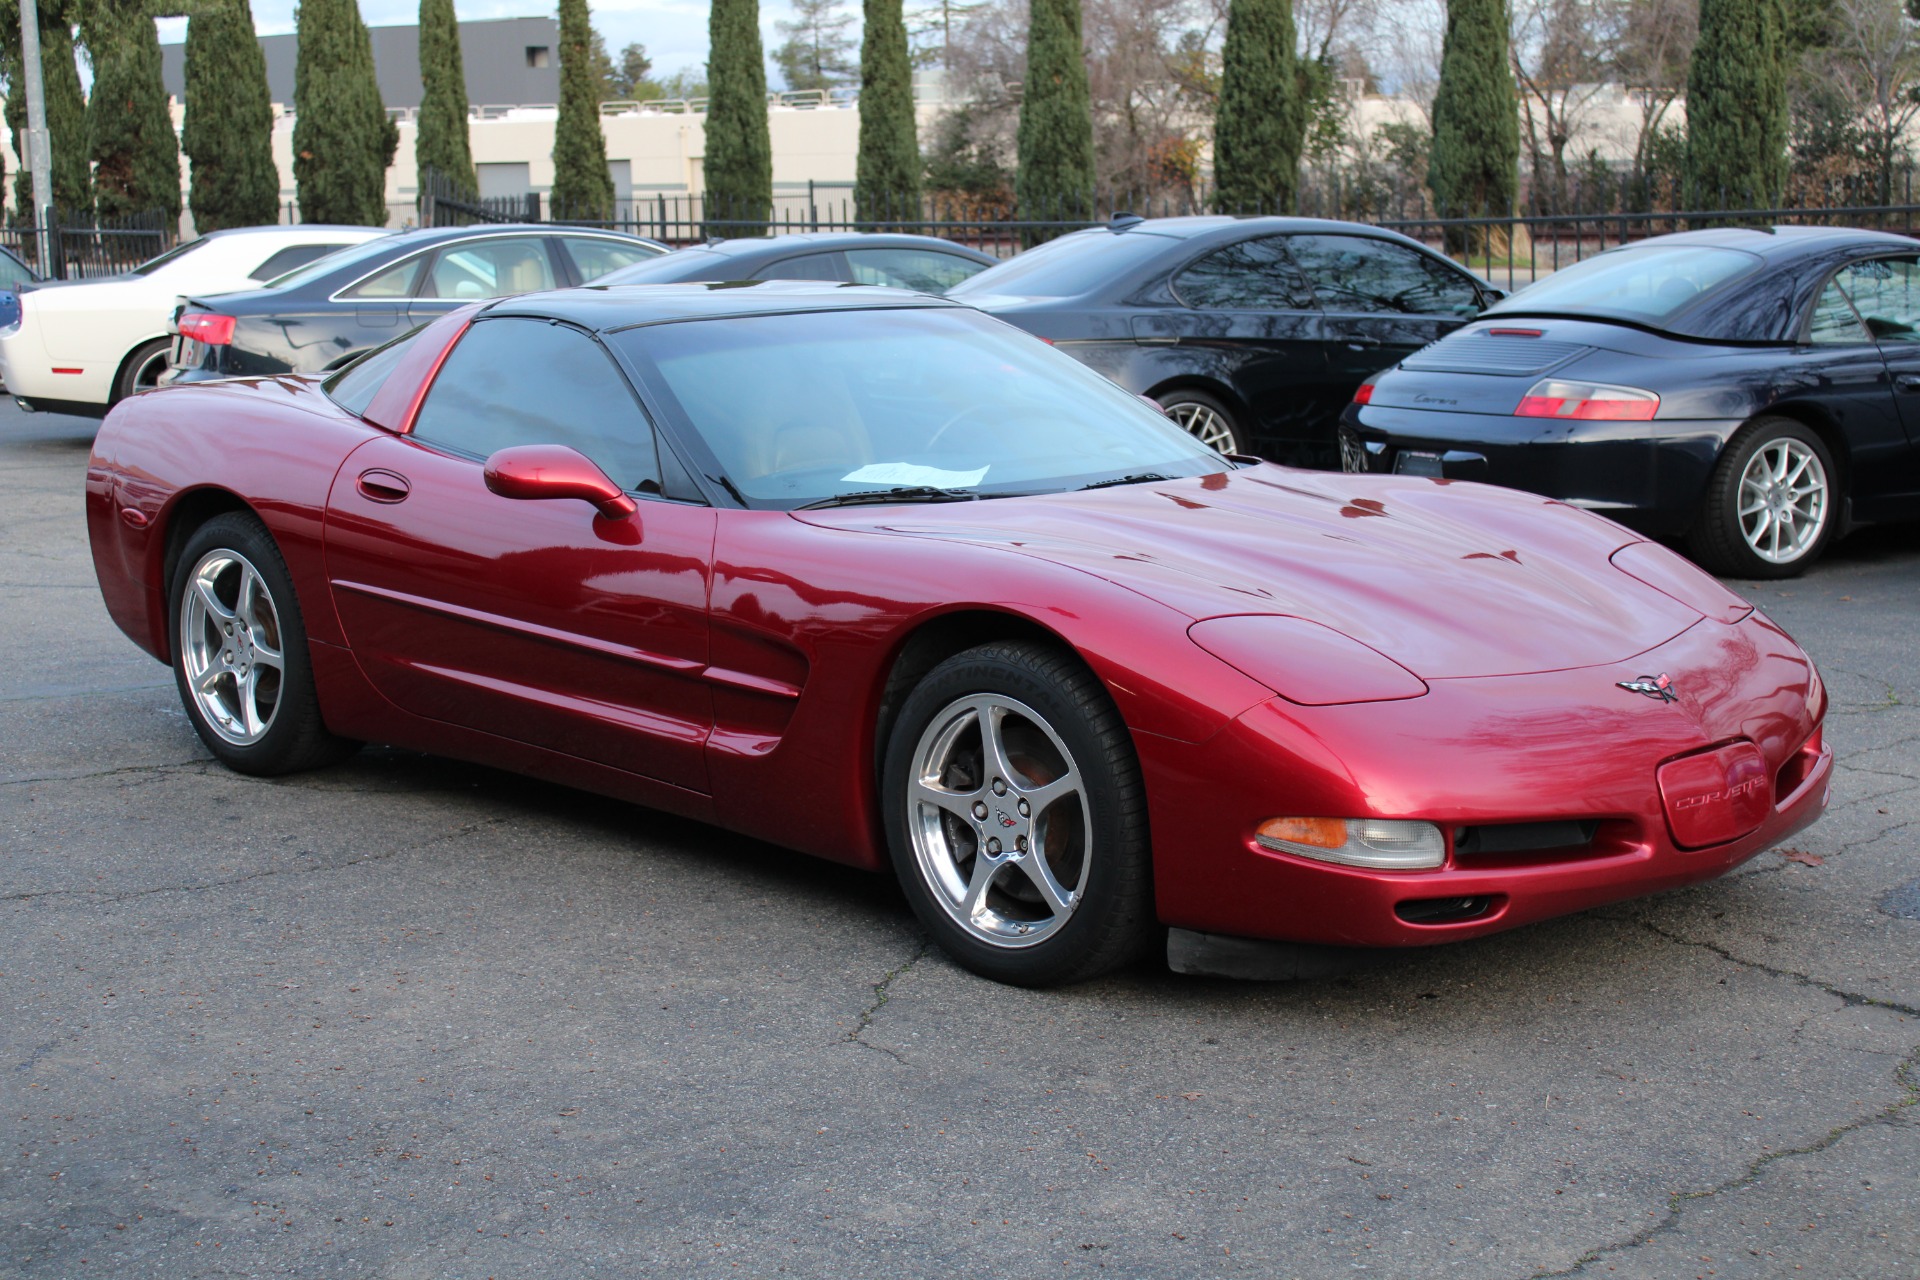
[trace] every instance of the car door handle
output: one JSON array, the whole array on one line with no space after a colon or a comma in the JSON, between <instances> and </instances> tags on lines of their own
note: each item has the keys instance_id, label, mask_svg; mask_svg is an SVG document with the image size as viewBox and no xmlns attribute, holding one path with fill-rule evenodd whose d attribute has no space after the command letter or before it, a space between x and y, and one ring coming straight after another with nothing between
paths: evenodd
<instances>
[{"instance_id":1,"label":"car door handle","mask_svg":"<svg viewBox=\"0 0 1920 1280\"><path fill-rule=\"evenodd\" d=\"M388 470L376 468L361 473L357 481L357 489L363 497L375 502L390 504L402 501L410 494L410 484L405 477Z\"/></svg>"},{"instance_id":2,"label":"car door handle","mask_svg":"<svg viewBox=\"0 0 1920 1280\"><path fill-rule=\"evenodd\" d=\"M1894 380L1897 389L1907 392L1913 392L1920 391L1920 374L1909 374L1897 374Z\"/></svg>"},{"instance_id":3,"label":"car door handle","mask_svg":"<svg viewBox=\"0 0 1920 1280\"><path fill-rule=\"evenodd\" d=\"M1346 345L1350 350L1361 351L1379 348L1382 344L1379 339L1370 337L1348 338Z\"/></svg>"}]
</instances>

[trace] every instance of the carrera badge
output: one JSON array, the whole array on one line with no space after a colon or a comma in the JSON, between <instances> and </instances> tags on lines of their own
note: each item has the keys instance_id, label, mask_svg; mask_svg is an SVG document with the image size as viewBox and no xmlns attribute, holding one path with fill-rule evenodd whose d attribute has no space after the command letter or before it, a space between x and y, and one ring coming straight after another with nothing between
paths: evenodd
<instances>
[{"instance_id":1,"label":"carrera badge","mask_svg":"<svg viewBox=\"0 0 1920 1280\"><path fill-rule=\"evenodd\" d=\"M1617 682L1617 687L1667 702L1677 702L1678 695L1669 676L1665 672L1656 676L1638 676L1633 681Z\"/></svg>"}]
</instances>

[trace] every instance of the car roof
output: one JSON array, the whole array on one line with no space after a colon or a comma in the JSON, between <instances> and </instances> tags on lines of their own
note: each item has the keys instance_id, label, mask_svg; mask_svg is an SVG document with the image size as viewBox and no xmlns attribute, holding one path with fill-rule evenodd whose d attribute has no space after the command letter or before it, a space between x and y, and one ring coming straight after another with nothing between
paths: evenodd
<instances>
[{"instance_id":1,"label":"car roof","mask_svg":"<svg viewBox=\"0 0 1920 1280\"><path fill-rule=\"evenodd\" d=\"M392 243L410 248L455 239L499 234L572 235L594 235L654 243L634 232L589 226L578 226L561 223L500 223L496 224L477 224L455 227L416 228L391 232Z\"/></svg>"},{"instance_id":2,"label":"car roof","mask_svg":"<svg viewBox=\"0 0 1920 1280\"><path fill-rule=\"evenodd\" d=\"M377 236L399 234L391 229L350 224L300 223L287 225L272 225L229 228L206 233L205 239L214 239L242 237L269 234L278 234L292 237L319 232L347 232L366 233Z\"/></svg>"},{"instance_id":3,"label":"car roof","mask_svg":"<svg viewBox=\"0 0 1920 1280\"><path fill-rule=\"evenodd\" d=\"M1849 245L1874 246L1913 250L1920 242L1911 237L1877 230L1830 226L1779 225L1764 227L1719 227L1667 234L1631 243L1685 246L1720 247L1740 249L1765 258L1789 258Z\"/></svg>"},{"instance_id":4,"label":"car roof","mask_svg":"<svg viewBox=\"0 0 1920 1280\"><path fill-rule=\"evenodd\" d=\"M838 310L958 307L942 299L892 288L807 281L764 281L672 284L590 285L503 298L486 306L480 315L523 316L566 321L596 333L656 323L735 316L799 313Z\"/></svg>"},{"instance_id":5,"label":"car roof","mask_svg":"<svg viewBox=\"0 0 1920 1280\"><path fill-rule=\"evenodd\" d=\"M1356 222L1308 217L1279 216L1194 215L1157 218L1135 218L1130 215L1117 214L1108 224L1084 229L1071 234L1082 236L1109 234L1117 236L1159 236L1187 240L1212 237L1231 238L1252 233L1277 234L1359 234L1403 238L1398 231Z\"/></svg>"},{"instance_id":6,"label":"car roof","mask_svg":"<svg viewBox=\"0 0 1920 1280\"><path fill-rule=\"evenodd\" d=\"M852 247L877 248L900 247L919 247L971 256L980 254L978 250L936 237L904 233L828 232L792 232L766 237L750 237L714 240L688 248L731 256L739 256L800 250L824 251Z\"/></svg>"}]
</instances>

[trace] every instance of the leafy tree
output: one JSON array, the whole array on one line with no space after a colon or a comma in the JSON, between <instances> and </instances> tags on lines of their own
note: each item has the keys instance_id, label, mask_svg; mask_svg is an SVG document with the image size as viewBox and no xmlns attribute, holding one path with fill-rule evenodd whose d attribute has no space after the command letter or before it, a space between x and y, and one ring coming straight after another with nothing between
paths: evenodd
<instances>
[{"instance_id":1,"label":"leafy tree","mask_svg":"<svg viewBox=\"0 0 1920 1280\"><path fill-rule=\"evenodd\" d=\"M181 203L179 147L161 74L161 54L153 20L144 0L96 0L83 12L81 30L95 69L88 109L89 147L95 167L96 210L105 218L160 210L177 222Z\"/></svg>"},{"instance_id":2,"label":"leafy tree","mask_svg":"<svg viewBox=\"0 0 1920 1280\"><path fill-rule=\"evenodd\" d=\"M708 234L732 236L763 233L772 205L771 155L762 46L759 33L757 0L713 0L710 11L710 95L705 130L704 179Z\"/></svg>"},{"instance_id":3,"label":"leafy tree","mask_svg":"<svg viewBox=\"0 0 1920 1280\"><path fill-rule=\"evenodd\" d=\"M1021 215L1027 219L1078 220L1092 216L1095 176L1092 118L1079 0L1031 0L1025 83L1018 124L1016 192ZM1058 230L1042 230L1034 238L1048 239Z\"/></svg>"},{"instance_id":4,"label":"leafy tree","mask_svg":"<svg viewBox=\"0 0 1920 1280\"><path fill-rule=\"evenodd\" d=\"M897 220L919 210L921 166L911 80L911 68L901 0L865 0L861 69L860 128L855 191L856 217L862 221Z\"/></svg>"},{"instance_id":5,"label":"leafy tree","mask_svg":"<svg viewBox=\"0 0 1920 1280\"><path fill-rule=\"evenodd\" d=\"M49 135L53 205L62 212L89 213L93 205L86 106L79 82L72 25L75 0L51 0L37 8L46 121ZM31 221L34 205L25 142L27 118L24 92L8 93L5 118L12 129L15 155L21 157L21 169L15 180L15 207L23 219ZM17 83L21 59L21 14L16 0L0 2L0 53L5 57L9 83Z\"/></svg>"},{"instance_id":6,"label":"leafy tree","mask_svg":"<svg viewBox=\"0 0 1920 1280\"><path fill-rule=\"evenodd\" d=\"M1219 105L1215 121L1216 205L1224 212L1281 212L1293 209L1307 118L1304 97L1310 70L1297 60L1292 0L1230 0L1224 46Z\"/></svg>"},{"instance_id":7,"label":"leafy tree","mask_svg":"<svg viewBox=\"0 0 1920 1280\"><path fill-rule=\"evenodd\" d=\"M1514 211L1519 147L1516 88L1508 59L1508 14L1505 0L1449 0L1439 83L1433 105L1433 141L1429 162L1429 183L1444 216L1504 216ZM1457 234L1448 237L1456 252L1466 240Z\"/></svg>"},{"instance_id":8,"label":"leafy tree","mask_svg":"<svg viewBox=\"0 0 1920 1280\"><path fill-rule=\"evenodd\" d=\"M602 101L649 101L663 96L661 87L651 81L652 60L641 43L629 43L621 52L617 59L611 54L601 33L595 30L592 37L590 54Z\"/></svg>"},{"instance_id":9,"label":"leafy tree","mask_svg":"<svg viewBox=\"0 0 1920 1280\"><path fill-rule=\"evenodd\" d=\"M560 0L560 100L552 153L555 176L550 200L557 216L583 220L605 221L613 217L614 194L600 121L600 82L592 57L593 34L587 0Z\"/></svg>"},{"instance_id":10,"label":"leafy tree","mask_svg":"<svg viewBox=\"0 0 1920 1280\"><path fill-rule=\"evenodd\" d=\"M794 19L777 21L776 27L787 39L770 54L788 90L827 90L850 83L858 72L864 76L865 55L863 51L859 69L854 65L854 39L847 33L853 17L840 11L840 0L793 0Z\"/></svg>"},{"instance_id":11,"label":"leafy tree","mask_svg":"<svg viewBox=\"0 0 1920 1280\"><path fill-rule=\"evenodd\" d=\"M203 233L233 227L275 223L279 217L280 181L271 146L273 118L264 56L258 44L247 0L208 0L189 19L185 53L186 97L182 144L191 161L190 207L196 228Z\"/></svg>"},{"instance_id":12,"label":"leafy tree","mask_svg":"<svg viewBox=\"0 0 1920 1280\"><path fill-rule=\"evenodd\" d=\"M398 145L398 129L385 111L376 79L369 35L354 0L302 0L296 12L297 44L295 83L294 170L302 220L309 222L381 226L386 223L385 176Z\"/></svg>"},{"instance_id":13,"label":"leafy tree","mask_svg":"<svg viewBox=\"0 0 1920 1280\"><path fill-rule=\"evenodd\" d=\"M1780 0L1701 0L1698 39L1693 51L1688 78L1687 204L1699 209L1772 208L1783 195L1788 171L1788 141L1786 11Z\"/></svg>"},{"instance_id":14,"label":"leafy tree","mask_svg":"<svg viewBox=\"0 0 1920 1280\"><path fill-rule=\"evenodd\" d=\"M452 0L419 0L419 55L423 92L417 120L415 155L417 169L422 178L430 171L436 172L467 191L477 191L477 177L471 153L468 104L457 18Z\"/></svg>"}]
</instances>

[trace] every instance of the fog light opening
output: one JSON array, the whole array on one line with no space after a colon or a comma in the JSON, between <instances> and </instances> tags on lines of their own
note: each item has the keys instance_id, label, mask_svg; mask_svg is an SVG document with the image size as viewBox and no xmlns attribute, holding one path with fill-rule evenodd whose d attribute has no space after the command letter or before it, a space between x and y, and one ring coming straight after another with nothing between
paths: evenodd
<instances>
[{"instance_id":1,"label":"fog light opening","mask_svg":"<svg viewBox=\"0 0 1920 1280\"><path fill-rule=\"evenodd\" d=\"M1482 918L1490 914L1494 905L1493 897L1484 895L1412 900L1395 904L1395 914L1406 923L1420 925L1439 925L1459 923Z\"/></svg>"}]
</instances>

